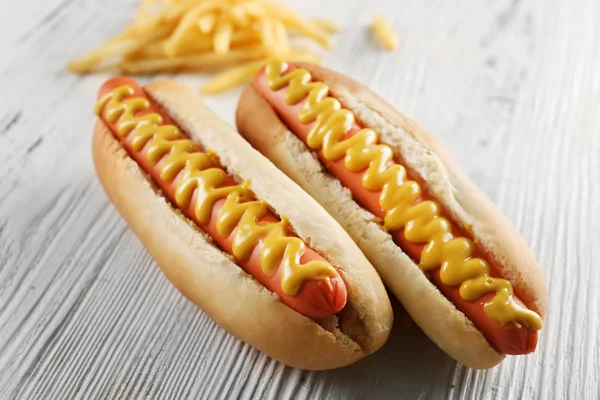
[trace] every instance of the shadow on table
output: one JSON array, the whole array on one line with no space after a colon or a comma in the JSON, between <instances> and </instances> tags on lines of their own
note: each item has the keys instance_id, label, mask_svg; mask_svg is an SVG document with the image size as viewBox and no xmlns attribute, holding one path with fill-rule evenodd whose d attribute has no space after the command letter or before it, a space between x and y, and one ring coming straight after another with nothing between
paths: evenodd
<instances>
[{"instance_id":1,"label":"shadow on table","mask_svg":"<svg viewBox=\"0 0 600 400\"><path fill-rule=\"evenodd\" d=\"M398 304L394 304L395 323L388 341L378 352L350 366L336 370L320 372L306 372L308 380L322 381L324 393L317 393L317 398L326 394L328 398L351 399L398 399L439 398L451 388L451 380L457 363L439 349L409 318L403 308Z\"/></svg>"}]
</instances>

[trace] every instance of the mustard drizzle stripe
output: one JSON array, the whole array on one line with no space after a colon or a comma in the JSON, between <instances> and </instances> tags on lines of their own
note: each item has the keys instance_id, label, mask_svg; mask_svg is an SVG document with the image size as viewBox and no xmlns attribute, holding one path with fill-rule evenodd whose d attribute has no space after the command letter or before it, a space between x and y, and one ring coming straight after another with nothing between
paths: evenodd
<instances>
[{"instance_id":1,"label":"mustard drizzle stripe","mask_svg":"<svg viewBox=\"0 0 600 400\"><path fill-rule=\"evenodd\" d=\"M381 191L379 203L385 214L384 227L389 231L403 230L408 242L419 244L426 243L421 255L419 266L424 271L440 268L441 281L448 286L460 285L460 296L467 301L473 301L490 292L497 292L484 307L486 315L501 325L509 323L522 324L533 330L541 330L542 320L538 314L517 304L514 300L512 285L507 280L491 277L489 264L483 259L472 257L476 246L471 239L453 236L451 222L443 216L441 208L438 203L428 200L413 204L421 195L422 190L418 182L407 180L406 168L399 164L389 165L393 160L393 152L390 147L379 143L378 135L374 130L365 128L348 138L343 138L356 121L351 111L343 108L340 102L329 94L329 88L324 82L312 81L312 76L306 69L298 68L288 73L288 63L273 60L267 66L265 71L269 88L274 91L285 89L285 102L289 105L295 105L304 99L298 119L303 124L314 123L307 137L307 145L314 150L320 150L327 161L337 161L343 157L345 167L354 173L366 169L362 178L362 185L369 191Z\"/></svg>"},{"instance_id":2,"label":"mustard drizzle stripe","mask_svg":"<svg viewBox=\"0 0 600 400\"><path fill-rule=\"evenodd\" d=\"M118 134L125 140L130 140L132 148L138 153L148 146L145 155L150 164L154 165L164 158L160 173L160 178L170 183L182 172L177 185L173 201L183 210L188 210L195 191L194 215L202 225L209 222L214 204L220 199L226 198L216 223L217 233L225 239L233 232L232 251L235 258L244 261L249 259L254 249L263 240L260 252L260 264L262 272L268 276L273 276L281 262L281 285L283 292L289 295L296 295L304 281L312 279L323 279L332 291L330 279L339 275L333 265L317 259L301 265L300 259L306 248L305 243L297 237L287 236L290 226L288 220L284 218L277 222L257 222L268 212L268 205L263 201L257 200L247 181L237 185L221 186L227 183L228 175L219 164L215 156L207 152L202 152L190 139L182 138L182 133L176 126L163 124L163 119L158 113L149 113L140 117L135 115L150 108L150 102L145 97L131 97L135 92L131 86L122 85L108 93L96 104L95 113L100 116L103 110L106 120L117 125Z\"/></svg>"}]
</instances>

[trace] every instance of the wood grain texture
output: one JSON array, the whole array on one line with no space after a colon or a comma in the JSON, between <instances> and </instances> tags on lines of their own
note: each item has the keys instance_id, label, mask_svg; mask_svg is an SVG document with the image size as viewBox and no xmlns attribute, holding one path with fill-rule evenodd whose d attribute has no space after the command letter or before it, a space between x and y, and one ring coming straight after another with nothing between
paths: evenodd
<instances>
[{"instance_id":1,"label":"wood grain texture","mask_svg":"<svg viewBox=\"0 0 600 400\"><path fill-rule=\"evenodd\" d=\"M344 29L323 62L364 82L437 136L474 180L511 219L531 245L549 279L551 304L537 353L527 357L512 357L490 372L474 371L456 364L432 344L415 326L395 329L388 343L379 353L343 370L309 373L282 366L225 333L171 287L104 195L93 169L90 148L95 92L105 76L79 77L66 72L65 61L121 30L135 7L136 0L14 0L3 6L0 16L0 159L4 160L0 169L0 398L45 399L197 398L466 399L596 399L600 397L600 273L600 247L594 243L600 232L600 4L594 0L565 2L524 0L484 1L292 1L294 6L312 15L336 15ZM367 28L374 13L384 13L398 30L401 45L396 53L383 53L372 41ZM238 91L206 99L218 114L231 123ZM198 88L207 78L190 75L175 78Z\"/></svg>"}]
</instances>

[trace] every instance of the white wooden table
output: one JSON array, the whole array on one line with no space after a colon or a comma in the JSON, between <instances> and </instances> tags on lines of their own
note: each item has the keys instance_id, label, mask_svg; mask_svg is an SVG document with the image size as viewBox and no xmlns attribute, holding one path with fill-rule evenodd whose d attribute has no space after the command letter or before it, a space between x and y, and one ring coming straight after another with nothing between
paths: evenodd
<instances>
[{"instance_id":1,"label":"white wooden table","mask_svg":"<svg viewBox=\"0 0 600 400\"><path fill-rule=\"evenodd\" d=\"M473 398L599 399L600 391L600 125L600 2L596 1L422 1L296 1L294 6L310 15L334 16L345 28L323 63L346 73L369 85L437 136L457 158L470 176L515 223L547 272L550 286L550 309L536 354L510 358L492 371L474 371L456 364L414 327L397 326L382 351L348 368L327 372L307 372L284 367L225 333L171 286L108 201L93 171L90 148L95 93L105 76L75 76L65 70L66 61L123 29L136 5L136 0L4 0L0 9L0 308L0 398L42 399L99 398L261 398L408 399ZM401 47L393 54L382 53L371 41L366 27L375 11L387 15L399 32ZM207 99L219 115L232 123L238 91ZM183 81L198 88L205 76L178 76Z\"/></svg>"}]
</instances>

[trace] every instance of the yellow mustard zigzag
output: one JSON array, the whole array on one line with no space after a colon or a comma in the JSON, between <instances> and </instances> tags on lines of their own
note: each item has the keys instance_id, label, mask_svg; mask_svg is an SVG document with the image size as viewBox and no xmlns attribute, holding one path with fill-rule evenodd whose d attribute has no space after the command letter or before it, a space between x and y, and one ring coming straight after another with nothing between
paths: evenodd
<instances>
[{"instance_id":1,"label":"yellow mustard zigzag","mask_svg":"<svg viewBox=\"0 0 600 400\"><path fill-rule=\"evenodd\" d=\"M288 72L287 62L273 61L267 65L266 72L269 89L277 91L286 87L285 102L290 105L294 105L305 99L298 118L302 124L313 124L307 137L307 145L314 150L320 150L327 161L337 161L343 157L345 167L353 173L367 169L362 177L362 185L369 191L382 191L378 202L385 213L384 226L389 232L403 229L408 242L419 244L426 243L421 255L419 266L423 270L431 270L440 267L440 276L443 283L450 286L460 285L460 296L467 301L473 301L490 292L496 292L495 296L485 306L485 313L500 324L516 322L535 330L541 329L542 323L540 316L514 302L512 285L507 280L491 277L489 264L483 259L472 257L476 247L471 239L453 236L451 222L442 216L442 210L438 203L428 200L413 204L422 194L421 186L417 182L406 179L406 170L402 165L393 163L393 150L388 146L379 143L378 133L371 129L361 129L351 137L343 138L356 122L352 111L343 108L340 102L329 94L329 87L323 82L312 81L311 75L306 69L298 68Z\"/></svg>"},{"instance_id":2,"label":"yellow mustard zigzag","mask_svg":"<svg viewBox=\"0 0 600 400\"><path fill-rule=\"evenodd\" d=\"M263 244L260 251L260 263L262 271L268 276L274 275L281 261L282 264L281 283L283 292L294 296L306 279L324 279L330 285L329 278L337 276L337 272L331 264L317 260L300 265L300 258L306 249L302 239L288 235L290 223L284 218L277 222L257 222L269 211L266 203L256 199L247 182L235 185L228 185L228 175L220 166L215 156L209 153L200 151L197 145L183 136L180 130L174 125L163 125L163 119L158 113L149 113L140 117L135 115L150 108L150 103L145 97L128 97L135 93L131 86L124 85L114 89L102 98L96 106L95 111L99 116L104 109L105 118L111 123L117 123L118 134L125 140L129 140L134 151L140 152L147 146L146 157L151 166L163 160L160 172L161 179L171 183L182 172L178 181L173 201L183 210L188 210L195 192L194 215L201 225L209 222L214 204L220 199L226 198L216 223L217 233L226 239L234 231L232 245L233 257L246 262L262 238Z\"/></svg>"}]
</instances>

